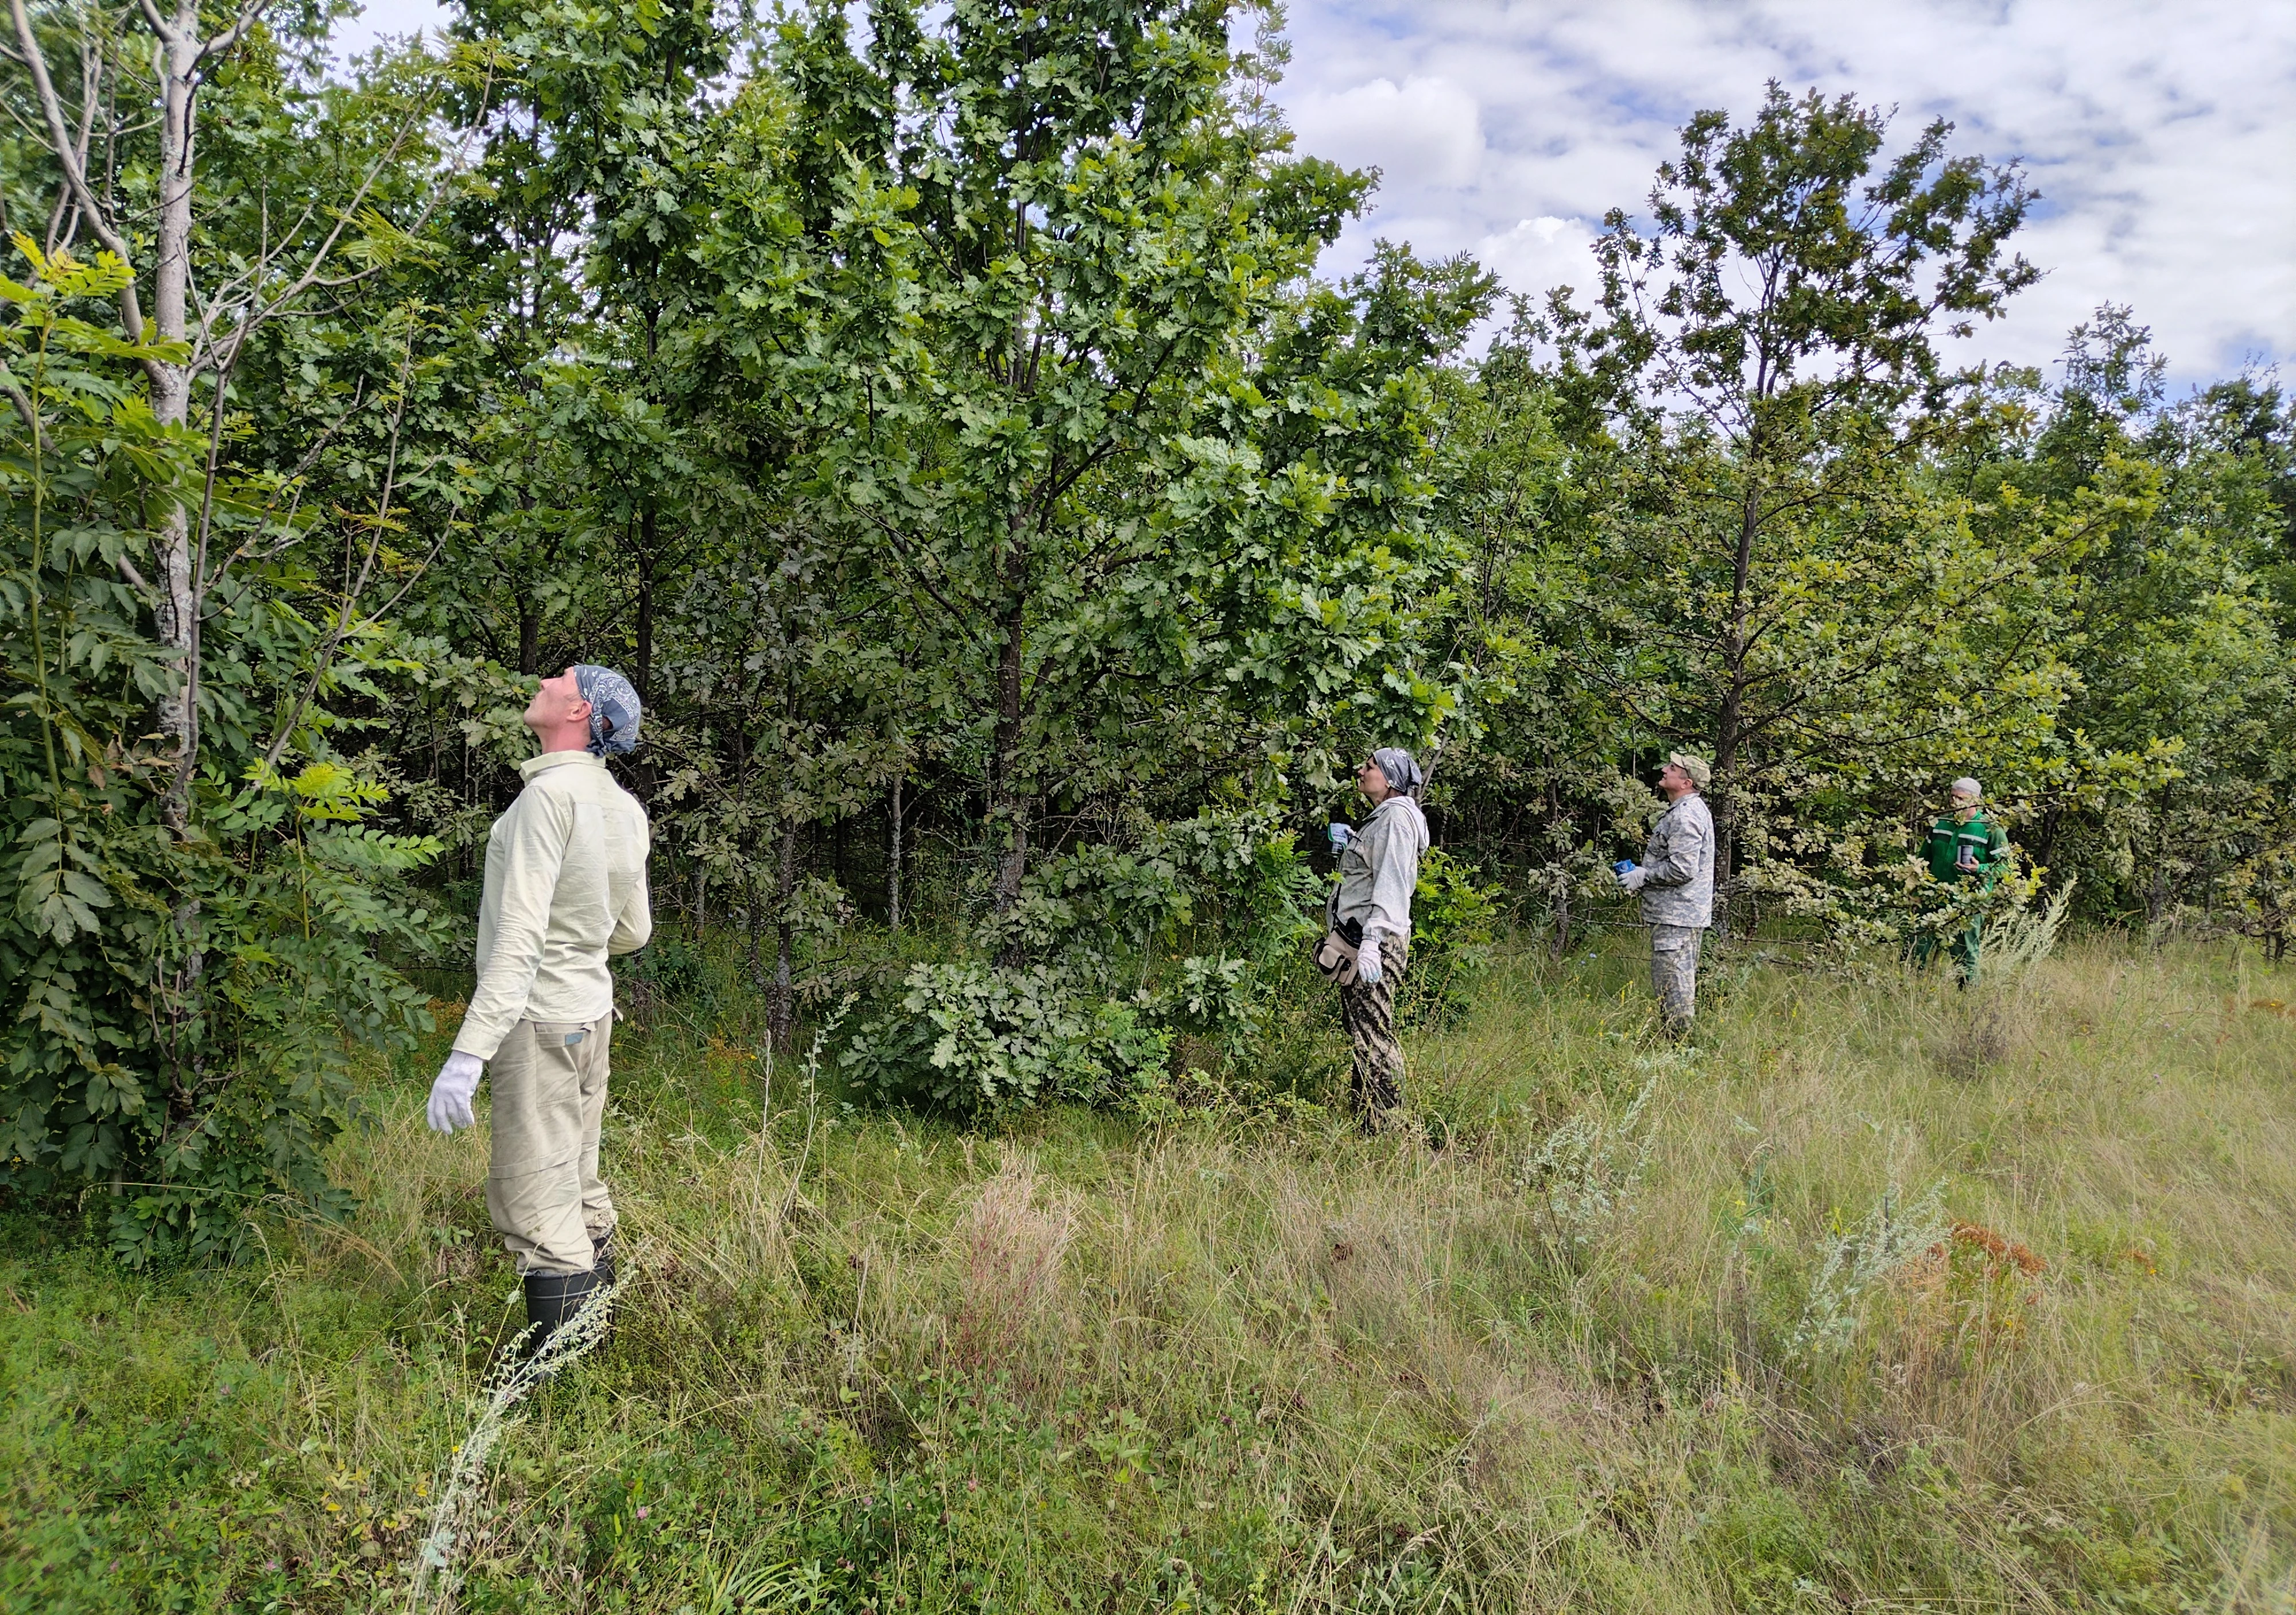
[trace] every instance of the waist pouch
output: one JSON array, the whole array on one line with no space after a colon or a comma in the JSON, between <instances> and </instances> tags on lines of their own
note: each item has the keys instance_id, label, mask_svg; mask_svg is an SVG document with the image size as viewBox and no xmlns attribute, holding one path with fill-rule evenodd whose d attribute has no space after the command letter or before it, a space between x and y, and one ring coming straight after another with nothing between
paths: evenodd
<instances>
[{"instance_id":1,"label":"waist pouch","mask_svg":"<svg viewBox=\"0 0 2296 1615\"><path fill-rule=\"evenodd\" d=\"M1357 958L1362 941L1361 922L1350 920L1331 929L1315 947L1312 956L1316 967L1326 979L1342 987L1354 984L1357 979Z\"/></svg>"}]
</instances>

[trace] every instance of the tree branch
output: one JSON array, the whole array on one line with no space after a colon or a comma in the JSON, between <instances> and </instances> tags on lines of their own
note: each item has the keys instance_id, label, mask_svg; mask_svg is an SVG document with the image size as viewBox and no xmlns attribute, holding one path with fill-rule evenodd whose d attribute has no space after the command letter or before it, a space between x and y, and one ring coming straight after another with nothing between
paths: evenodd
<instances>
[{"instance_id":1,"label":"tree branch","mask_svg":"<svg viewBox=\"0 0 2296 1615\"><path fill-rule=\"evenodd\" d=\"M43 53L36 39L23 0L10 0L12 20L47 126L49 145L89 228L104 247L133 269L135 257L126 241L107 219L89 187ZM123 322L132 342L144 340L144 325L133 278L119 292ZM153 362L146 361L146 369L158 380ZM149 13L151 0L141 0Z\"/></svg>"},{"instance_id":2,"label":"tree branch","mask_svg":"<svg viewBox=\"0 0 2296 1615\"><path fill-rule=\"evenodd\" d=\"M202 63L225 53L236 45L258 19L273 0L250 0L233 23L204 43L199 53L198 61Z\"/></svg>"},{"instance_id":3,"label":"tree branch","mask_svg":"<svg viewBox=\"0 0 2296 1615\"><path fill-rule=\"evenodd\" d=\"M275 769L348 630L358 599L369 581L386 531L398 462L400 430L406 405L412 363L412 333L410 330L399 379L398 396L394 408L387 465L376 517L357 578L349 588L322 646L316 664L292 709L268 747L265 760L266 770ZM392 604L406 592L403 587Z\"/></svg>"},{"instance_id":4,"label":"tree branch","mask_svg":"<svg viewBox=\"0 0 2296 1615\"><path fill-rule=\"evenodd\" d=\"M32 435L36 449L45 449L49 446L49 440L42 427L36 409L30 399L20 389L4 362L0 362L0 388L14 405Z\"/></svg>"}]
</instances>

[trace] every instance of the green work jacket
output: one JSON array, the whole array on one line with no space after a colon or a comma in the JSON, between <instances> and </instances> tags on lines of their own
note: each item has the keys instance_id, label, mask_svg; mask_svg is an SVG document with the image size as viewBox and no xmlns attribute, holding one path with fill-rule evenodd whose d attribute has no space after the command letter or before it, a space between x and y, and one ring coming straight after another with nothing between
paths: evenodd
<instances>
[{"instance_id":1,"label":"green work jacket","mask_svg":"<svg viewBox=\"0 0 2296 1615\"><path fill-rule=\"evenodd\" d=\"M1935 822L1929 839L1929 866L1932 876L1942 881L1953 881L1971 877L1972 872L1961 866L1961 849L1966 845L1971 850L1976 865L1974 874L1990 887L1999 865L2010 857L2009 842L2004 832L1987 819L1981 810L1964 824L1950 814Z\"/></svg>"}]
</instances>

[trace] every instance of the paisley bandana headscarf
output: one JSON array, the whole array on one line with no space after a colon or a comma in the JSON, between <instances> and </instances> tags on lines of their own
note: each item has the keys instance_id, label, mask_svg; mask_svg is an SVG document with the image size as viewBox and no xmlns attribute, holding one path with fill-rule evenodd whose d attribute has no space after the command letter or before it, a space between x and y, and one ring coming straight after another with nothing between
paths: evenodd
<instances>
[{"instance_id":1,"label":"paisley bandana headscarf","mask_svg":"<svg viewBox=\"0 0 2296 1615\"><path fill-rule=\"evenodd\" d=\"M1382 748L1373 752L1373 759L1381 768L1391 790L1407 796L1414 796L1423 780L1422 770L1408 752L1399 748Z\"/></svg>"},{"instance_id":2,"label":"paisley bandana headscarf","mask_svg":"<svg viewBox=\"0 0 2296 1615\"><path fill-rule=\"evenodd\" d=\"M578 664L574 668L579 696L591 705L589 752L598 756L627 754L637 743L642 716L640 699L627 680L613 669L593 664Z\"/></svg>"}]
</instances>

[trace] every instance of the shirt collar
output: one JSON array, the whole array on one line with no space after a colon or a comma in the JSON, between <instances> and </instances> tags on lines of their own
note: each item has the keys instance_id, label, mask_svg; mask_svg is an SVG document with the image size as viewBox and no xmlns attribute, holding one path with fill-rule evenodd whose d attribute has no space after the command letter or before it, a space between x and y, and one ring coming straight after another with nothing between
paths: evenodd
<instances>
[{"instance_id":1,"label":"shirt collar","mask_svg":"<svg viewBox=\"0 0 2296 1615\"><path fill-rule=\"evenodd\" d=\"M545 754L526 760L520 765L522 779L530 781L547 770L564 766L588 766L603 769L605 766L603 758L584 750L562 750Z\"/></svg>"}]
</instances>

